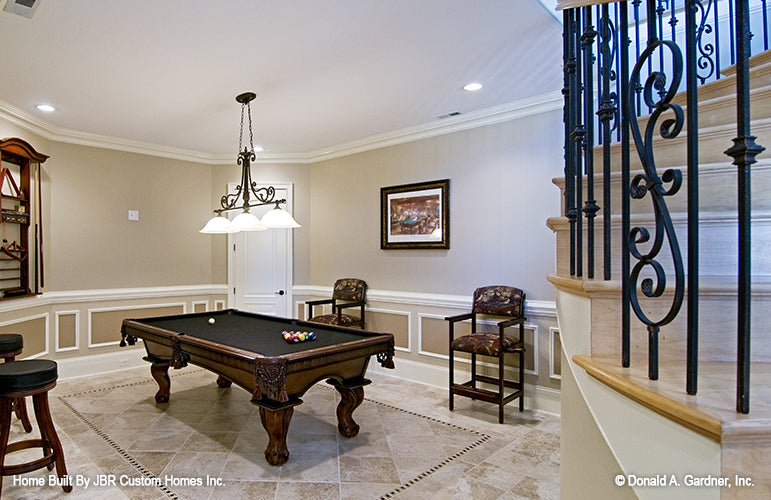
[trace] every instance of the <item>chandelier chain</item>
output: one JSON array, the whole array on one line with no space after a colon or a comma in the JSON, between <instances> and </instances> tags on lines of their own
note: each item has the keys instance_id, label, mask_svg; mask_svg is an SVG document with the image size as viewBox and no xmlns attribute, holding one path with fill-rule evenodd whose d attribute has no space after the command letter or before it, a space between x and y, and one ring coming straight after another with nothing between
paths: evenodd
<instances>
[{"instance_id":1,"label":"chandelier chain","mask_svg":"<svg viewBox=\"0 0 771 500\"><path fill-rule=\"evenodd\" d=\"M250 151L254 151L253 137L252 124L251 111L250 104L246 103L248 116L249 134L249 139Z\"/></svg>"},{"instance_id":2,"label":"chandelier chain","mask_svg":"<svg viewBox=\"0 0 771 500\"><path fill-rule=\"evenodd\" d=\"M244 117L244 107L247 105L242 103L241 108L240 128L239 131L239 142L238 151L240 152L242 148L243 125Z\"/></svg>"},{"instance_id":3,"label":"chandelier chain","mask_svg":"<svg viewBox=\"0 0 771 500\"><path fill-rule=\"evenodd\" d=\"M250 103L246 102L241 104L241 116L240 121L239 142L238 151L241 152L243 145L244 116L244 108L246 108L248 118L249 140L249 152L254 150L253 138L253 134L251 114L251 109L249 104Z\"/></svg>"}]
</instances>

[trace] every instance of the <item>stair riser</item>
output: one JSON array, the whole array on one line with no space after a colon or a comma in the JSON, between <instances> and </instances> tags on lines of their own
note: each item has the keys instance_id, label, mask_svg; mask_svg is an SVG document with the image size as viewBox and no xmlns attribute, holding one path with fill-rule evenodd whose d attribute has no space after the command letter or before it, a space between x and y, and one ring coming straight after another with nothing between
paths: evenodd
<instances>
[{"instance_id":1,"label":"stair riser","mask_svg":"<svg viewBox=\"0 0 771 500\"><path fill-rule=\"evenodd\" d=\"M721 165L712 165L700 169L699 181L699 200L700 210L713 212L726 211L735 213L737 209L738 176L736 167L727 162ZM771 162L765 160L752 166L751 190L752 208L753 212L771 212L771 198L768 194L771 190ZM665 198L669 213L687 212L687 188L688 177L685 167L679 167L683 178L682 185L677 193ZM621 214L622 185L620 173L614 173L611 177L611 214ZM651 195L647 194L642 199L630 199L631 214L649 214L652 209ZM604 201L603 190L603 175L594 175L594 201L600 209L596 214L601 215ZM565 213L565 182L563 178L553 180L560 190L561 196L561 213ZM582 184L582 198L585 205L588 194L588 180L584 176ZM634 171L629 175L631 179L643 171ZM664 171L659 169L659 176Z\"/></svg>"},{"instance_id":2,"label":"stair riser","mask_svg":"<svg viewBox=\"0 0 771 500\"><path fill-rule=\"evenodd\" d=\"M735 127L721 126L700 131L699 139L699 163L710 163L733 162L732 158L728 157L724 152L733 145L733 139L736 135ZM680 167L687 164L687 153L686 146L687 136L685 130L676 137L671 139L663 139L657 136L654 152L654 160L659 170L671 167ZM767 120L760 123L754 121L751 127L751 133L757 137L756 143L764 147L771 147L771 123ZM621 143L615 142L610 145L611 171L616 172L621 170ZM593 162L595 172L602 172L603 166L603 149L600 145L593 149ZM630 144L630 169L635 170L642 170L642 165L634 143Z\"/></svg>"},{"instance_id":3,"label":"stair riser","mask_svg":"<svg viewBox=\"0 0 771 500\"><path fill-rule=\"evenodd\" d=\"M708 93L706 97L700 88L698 94L699 103L698 108L698 124L700 129L719 126L730 126L731 129L735 129L737 116L736 108L737 104L735 94L723 95L710 98ZM758 88L753 88L750 95L751 103L751 119L755 120L771 116L771 84ZM681 107L685 115L687 115L687 97L684 92L671 101ZM649 116L643 116L637 119L641 131L645 129ZM659 123L668 118L674 118L674 113L670 113L669 117L665 114L659 119ZM687 124L685 122L683 132L686 130Z\"/></svg>"},{"instance_id":4,"label":"stair riser","mask_svg":"<svg viewBox=\"0 0 771 500\"><path fill-rule=\"evenodd\" d=\"M732 278L737 275L738 249L737 237L738 229L735 218L728 218L719 214L711 214L714 218L702 220L699 231L699 242L700 252L699 266L700 275ZM771 279L771 217L764 216L753 219L751 255L752 261L752 274L755 279ZM557 274L570 277L570 228L565 218L560 220L552 225L556 235L557 255ZM611 279L620 279L621 263L621 232L620 219L615 216L611 226ZM594 279L603 279L603 258L602 219L598 217L595 221L595 264ZM684 267L687 271L687 222L683 217L673 221L682 257ZM668 276L673 276L673 265L668 243L666 240L657 260L662 265ZM650 217L646 220L633 219L632 227L645 227L653 238L655 226ZM584 226L583 241L583 256L584 264L582 276L588 278L587 263L587 249L586 226ZM649 247L650 243L638 245L641 250L646 251ZM633 257L630 265L634 266L636 261Z\"/></svg>"},{"instance_id":5,"label":"stair riser","mask_svg":"<svg viewBox=\"0 0 771 500\"><path fill-rule=\"evenodd\" d=\"M737 315L736 296L726 292L702 293L699 298L699 361L735 361L737 346ZM592 300L592 355L611 355L621 360L621 290L615 293L606 293ZM759 327L771 322L771 296L764 295L753 296L751 324L758 326L752 329L752 362L771 362L771 330ZM658 339L659 345L659 358L662 362L687 359L687 341L686 326L687 316L684 302L682 311L673 322L661 328ZM631 311L631 358L648 363L648 332L646 327ZM641 299L645 312L651 319L658 320L665 316L671 305L672 299L671 295L656 299Z\"/></svg>"},{"instance_id":6,"label":"stair riser","mask_svg":"<svg viewBox=\"0 0 771 500\"><path fill-rule=\"evenodd\" d=\"M761 53L751 58L750 79L750 87L753 89L760 88L771 85L771 57L766 53ZM732 77L728 78L724 77L698 87L699 100L707 100L729 95L736 95L736 80ZM734 75L733 67L723 71L724 74ZM678 95L675 99L679 99L684 102L685 98L684 95Z\"/></svg>"}]
</instances>

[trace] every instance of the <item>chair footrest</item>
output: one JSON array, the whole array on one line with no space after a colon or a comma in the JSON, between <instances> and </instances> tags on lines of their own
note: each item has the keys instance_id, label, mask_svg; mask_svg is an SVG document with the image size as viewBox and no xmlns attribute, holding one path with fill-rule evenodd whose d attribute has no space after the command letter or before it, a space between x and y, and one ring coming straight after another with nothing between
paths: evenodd
<instances>
[{"instance_id":1,"label":"chair footrest","mask_svg":"<svg viewBox=\"0 0 771 500\"><path fill-rule=\"evenodd\" d=\"M497 392L485 389L472 387L472 382L470 381L463 384L453 384L450 388L451 392L454 394L493 403L499 403L503 402L505 404L516 398L524 395L524 391L520 388L518 384L513 383L516 387L516 391L503 397Z\"/></svg>"},{"instance_id":2,"label":"chair footrest","mask_svg":"<svg viewBox=\"0 0 771 500\"><path fill-rule=\"evenodd\" d=\"M469 381L465 384L455 384L450 387L451 392L454 394L493 403L498 403L500 399L499 393L483 389L471 387Z\"/></svg>"},{"instance_id":3,"label":"chair footrest","mask_svg":"<svg viewBox=\"0 0 771 500\"><path fill-rule=\"evenodd\" d=\"M497 378L477 374L476 377L477 382L481 382L491 384L496 386L500 383ZM520 388L520 384L521 383L509 380L504 380L503 383L504 387L518 389Z\"/></svg>"}]
</instances>

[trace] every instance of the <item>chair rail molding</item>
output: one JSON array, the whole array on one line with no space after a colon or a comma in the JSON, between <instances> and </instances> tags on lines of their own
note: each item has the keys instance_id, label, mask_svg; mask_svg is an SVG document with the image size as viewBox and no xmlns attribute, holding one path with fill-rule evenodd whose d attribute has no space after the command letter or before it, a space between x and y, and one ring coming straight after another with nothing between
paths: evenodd
<instances>
[{"instance_id":1,"label":"chair rail molding","mask_svg":"<svg viewBox=\"0 0 771 500\"><path fill-rule=\"evenodd\" d=\"M16 300L12 303L8 301L0 302L0 314L29 308L56 304L138 299L149 299L167 297L173 297L197 295L227 295L227 285L208 284L206 285L187 285L156 287L147 287L104 289L58 291L45 292L36 296Z\"/></svg>"},{"instance_id":2,"label":"chair rail molding","mask_svg":"<svg viewBox=\"0 0 771 500\"><path fill-rule=\"evenodd\" d=\"M367 302L381 302L436 307L442 307L452 309L467 309L471 307L472 301L471 295L456 295L398 291L367 289ZM525 309L526 316L553 318L557 317L555 301L542 301L526 300ZM332 287L328 286L302 285L293 286L292 293L296 295L326 296L332 293Z\"/></svg>"}]
</instances>

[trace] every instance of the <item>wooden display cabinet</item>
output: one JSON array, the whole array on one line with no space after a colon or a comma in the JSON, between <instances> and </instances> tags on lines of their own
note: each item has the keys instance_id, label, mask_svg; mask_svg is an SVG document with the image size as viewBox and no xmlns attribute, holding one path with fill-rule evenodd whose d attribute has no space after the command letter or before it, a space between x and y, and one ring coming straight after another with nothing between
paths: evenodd
<instances>
[{"instance_id":1,"label":"wooden display cabinet","mask_svg":"<svg viewBox=\"0 0 771 500\"><path fill-rule=\"evenodd\" d=\"M0 213L0 300L7 298L28 296L39 293L43 285L42 246L42 206L40 184L40 166L49 157L38 152L27 142L18 138L8 138L0 141L0 196L1 200Z\"/></svg>"}]
</instances>

